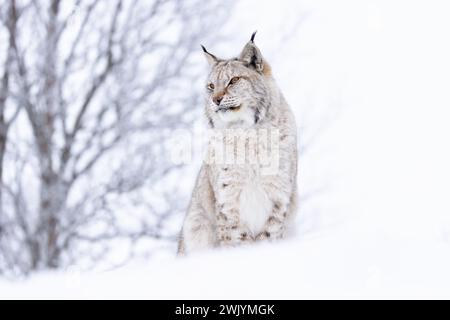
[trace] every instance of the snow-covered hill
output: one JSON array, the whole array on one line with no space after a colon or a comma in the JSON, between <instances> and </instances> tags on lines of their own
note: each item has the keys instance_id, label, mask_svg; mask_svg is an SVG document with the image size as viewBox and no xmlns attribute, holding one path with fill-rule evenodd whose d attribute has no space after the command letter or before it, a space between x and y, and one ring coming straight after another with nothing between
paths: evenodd
<instances>
[{"instance_id":1,"label":"snow-covered hill","mask_svg":"<svg viewBox=\"0 0 450 320\"><path fill-rule=\"evenodd\" d=\"M163 259L146 264L140 264L109 272L81 274L73 270L58 274L42 274L22 283L10 283L0 282L0 298L88 299L245 299L356 298L448 298L450 285L448 245L441 243L408 238L393 238L386 234L360 233L357 226L341 226L340 230L290 240L280 244L205 253L179 260Z\"/></svg>"}]
</instances>

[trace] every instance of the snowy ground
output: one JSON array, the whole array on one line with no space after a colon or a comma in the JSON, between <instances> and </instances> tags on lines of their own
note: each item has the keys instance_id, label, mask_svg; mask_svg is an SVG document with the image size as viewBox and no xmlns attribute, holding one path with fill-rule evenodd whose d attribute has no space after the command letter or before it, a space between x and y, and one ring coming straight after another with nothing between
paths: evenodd
<instances>
[{"instance_id":1,"label":"snowy ground","mask_svg":"<svg viewBox=\"0 0 450 320\"><path fill-rule=\"evenodd\" d=\"M246 0L239 2L228 26L219 28L217 32L234 31L233 46L205 45L216 55L230 56L237 53L253 30L258 29L257 43L272 64L276 78L295 111L303 141L312 141L302 156L299 181L303 200L298 221L298 236L283 243L231 250L210 252L183 259L175 259L168 253L149 261L136 263L114 271L99 273L78 273L75 269L59 274L41 274L19 283L0 281L0 298L144 298L223 299L334 298L450 298L450 151L448 147L450 110L450 4L446 1L349 1L266 1Z\"/></svg>"},{"instance_id":2,"label":"snowy ground","mask_svg":"<svg viewBox=\"0 0 450 320\"><path fill-rule=\"evenodd\" d=\"M290 241L280 245L269 245L203 254L180 260L166 259L143 266L131 266L114 272L82 274L73 271L62 274L43 274L23 283L10 284L0 283L0 298L27 298L60 299L72 298L141 299L277 299L330 298L448 298L450 283L448 272L450 263L447 244L404 238L393 238L385 234L363 234L351 227L342 226L338 230Z\"/></svg>"}]
</instances>

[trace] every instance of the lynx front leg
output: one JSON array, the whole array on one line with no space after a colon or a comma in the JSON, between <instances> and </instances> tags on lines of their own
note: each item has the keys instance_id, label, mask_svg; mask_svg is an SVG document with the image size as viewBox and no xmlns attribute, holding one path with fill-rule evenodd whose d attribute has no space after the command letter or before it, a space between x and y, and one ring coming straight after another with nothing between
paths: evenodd
<instances>
[{"instance_id":1,"label":"lynx front leg","mask_svg":"<svg viewBox=\"0 0 450 320\"><path fill-rule=\"evenodd\" d=\"M239 213L233 210L229 211L222 210L218 215L217 220L217 233L218 245L226 247L250 242L253 240L250 232L247 228L241 225L239 221Z\"/></svg>"},{"instance_id":2,"label":"lynx front leg","mask_svg":"<svg viewBox=\"0 0 450 320\"><path fill-rule=\"evenodd\" d=\"M217 191L218 196L216 224L217 241L219 246L232 246L252 241L251 234L247 228L240 223L239 206L239 196L241 191L241 187L237 182L221 183L221 189Z\"/></svg>"},{"instance_id":3,"label":"lynx front leg","mask_svg":"<svg viewBox=\"0 0 450 320\"><path fill-rule=\"evenodd\" d=\"M272 213L266 222L262 232L261 232L256 236L256 240L269 240L267 239L275 240L282 239L284 236L286 228L286 221L288 209L288 204L279 201L275 201L273 205Z\"/></svg>"},{"instance_id":4,"label":"lynx front leg","mask_svg":"<svg viewBox=\"0 0 450 320\"><path fill-rule=\"evenodd\" d=\"M269 196L272 202L272 210L261 232L256 236L256 240L276 240L284 238L287 228L287 223L290 223L290 219L296 209L296 176L294 168L296 168L296 163L284 160L285 161L280 161L280 173L276 176L268 176L264 181L264 189ZM284 159L289 158L286 154L280 158Z\"/></svg>"}]
</instances>

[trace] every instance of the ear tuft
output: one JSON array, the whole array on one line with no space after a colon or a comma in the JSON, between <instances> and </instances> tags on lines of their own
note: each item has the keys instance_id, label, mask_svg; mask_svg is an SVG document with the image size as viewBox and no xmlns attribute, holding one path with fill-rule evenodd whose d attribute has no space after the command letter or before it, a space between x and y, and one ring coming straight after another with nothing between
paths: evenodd
<instances>
[{"instance_id":1,"label":"ear tuft","mask_svg":"<svg viewBox=\"0 0 450 320\"><path fill-rule=\"evenodd\" d=\"M254 31L251 37L251 42L254 43L254 41L257 31Z\"/></svg>"},{"instance_id":2,"label":"ear tuft","mask_svg":"<svg viewBox=\"0 0 450 320\"><path fill-rule=\"evenodd\" d=\"M210 66L212 66L218 62L220 60L217 57L207 51L207 50L202 44L201 47Z\"/></svg>"}]
</instances>

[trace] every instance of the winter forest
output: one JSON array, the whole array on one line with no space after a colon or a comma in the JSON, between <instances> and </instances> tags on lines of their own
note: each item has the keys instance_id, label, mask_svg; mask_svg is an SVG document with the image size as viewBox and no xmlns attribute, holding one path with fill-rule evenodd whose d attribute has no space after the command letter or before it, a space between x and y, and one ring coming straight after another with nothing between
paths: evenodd
<instances>
[{"instance_id":1,"label":"winter forest","mask_svg":"<svg viewBox=\"0 0 450 320\"><path fill-rule=\"evenodd\" d=\"M0 298L176 298L189 299L242 298L253 299L374 297L379 298L449 297L450 239L450 151L448 147L450 106L450 5L447 1L303 0L264 1L250 0L0 0ZM296 117L299 142L299 204L295 235L279 243L258 244L252 247L206 252L186 258L176 258L177 239L202 157L202 140L206 130L204 115L204 89L208 68L200 44L219 57L235 57L257 29L257 42ZM189 150L189 155L180 157L179 150Z\"/></svg>"},{"instance_id":2,"label":"winter forest","mask_svg":"<svg viewBox=\"0 0 450 320\"><path fill-rule=\"evenodd\" d=\"M226 8L212 1L205 5L197 1L51 1L2 1L1 10L2 31L1 142L1 260L1 273L19 275L39 270L64 268L74 263L95 264L105 259L115 240L127 240L136 244L141 238L172 240L175 234L164 225L180 210L173 184L167 191L162 182L177 168L164 157L162 148L173 130L191 125L199 99L194 83L201 71L193 61L193 53L198 50L199 41L207 39L211 23L218 23ZM211 19L197 19L208 15Z\"/></svg>"}]
</instances>

